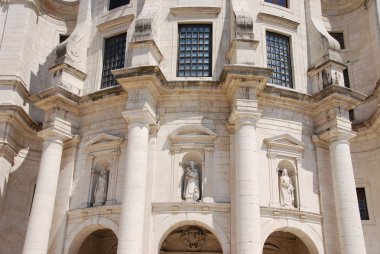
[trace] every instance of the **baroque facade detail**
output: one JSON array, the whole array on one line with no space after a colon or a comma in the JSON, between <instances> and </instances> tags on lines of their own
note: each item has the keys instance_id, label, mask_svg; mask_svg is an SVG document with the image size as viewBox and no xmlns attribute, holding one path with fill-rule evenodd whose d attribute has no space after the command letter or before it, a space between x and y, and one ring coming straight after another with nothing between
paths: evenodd
<instances>
[{"instance_id":1,"label":"baroque facade detail","mask_svg":"<svg viewBox=\"0 0 380 254\"><path fill-rule=\"evenodd\" d=\"M130 0L0 0L0 254L182 254L197 253L220 254L377 254L380 247L379 225L380 207L376 201L380 188L377 183L380 160L380 52L380 3L375 0L339 0L255 0L174 1Z\"/></svg>"}]
</instances>

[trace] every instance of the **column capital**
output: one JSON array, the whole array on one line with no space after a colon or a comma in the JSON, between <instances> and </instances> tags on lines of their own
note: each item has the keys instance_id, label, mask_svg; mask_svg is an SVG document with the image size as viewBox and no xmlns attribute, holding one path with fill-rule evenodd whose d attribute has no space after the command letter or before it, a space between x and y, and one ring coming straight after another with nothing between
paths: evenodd
<instances>
[{"instance_id":1,"label":"column capital","mask_svg":"<svg viewBox=\"0 0 380 254\"><path fill-rule=\"evenodd\" d=\"M14 162L14 158L17 154L17 153L14 148L13 149L9 143L5 141L1 141L0 144L0 157L2 157L6 160L13 166Z\"/></svg>"},{"instance_id":2,"label":"column capital","mask_svg":"<svg viewBox=\"0 0 380 254\"><path fill-rule=\"evenodd\" d=\"M231 114L228 120L229 123L234 125L243 124L255 125L258 119L260 119L261 115L262 115L262 111L255 109L250 109L246 110L234 110Z\"/></svg>"},{"instance_id":3,"label":"column capital","mask_svg":"<svg viewBox=\"0 0 380 254\"><path fill-rule=\"evenodd\" d=\"M336 127L329 130L327 130L318 135L321 140L326 141L331 143L332 142L344 140L348 141L356 136L356 133L351 130L347 129L345 129L338 127Z\"/></svg>"},{"instance_id":4,"label":"column capital","mask_svg":"<svg viewBox=\"0 0 380 254\"><path fill-rule=\"evenodd\" d=\"M132 109L122 112L123 117L125 118L128 124L138 123L143 124L149 125L156 124L157 122L156 118L157 120L156 114L150 106L146 103L145 103L142 108Z\"/></svg>"},{"instance_id":5,"label":"column capital","mask_svg":"<svg viewBox=\"0 0 380 254\"><path fill-rule=\"evenodd\" d=\"M52 127L47 128L39 132L38 131L38 136L42 138L44 141L47 140L52 140L57 139L62 141L63 142L65 141L73 138L73 135L68 131L62 128L60 128L56 126L52 126Z\"/></svg>"}]
</instances>

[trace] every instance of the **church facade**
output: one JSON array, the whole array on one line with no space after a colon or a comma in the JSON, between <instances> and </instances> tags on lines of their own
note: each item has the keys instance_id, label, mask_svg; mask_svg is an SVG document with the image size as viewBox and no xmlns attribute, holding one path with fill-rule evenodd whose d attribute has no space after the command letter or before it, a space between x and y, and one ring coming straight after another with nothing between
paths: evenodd
<instances>
[{"instance_id":1,"label":"church facade","mask_svg":"<svg viewBox=\"0 0 380 254\"><path fill-rule=\"evenodd\" d=\"M373 0L192 0L0 0L0 254L184 254L188 253L225 254L376 254L380 248L379 168L380 158L380 2Z\"/></svg>"}]
</instances>

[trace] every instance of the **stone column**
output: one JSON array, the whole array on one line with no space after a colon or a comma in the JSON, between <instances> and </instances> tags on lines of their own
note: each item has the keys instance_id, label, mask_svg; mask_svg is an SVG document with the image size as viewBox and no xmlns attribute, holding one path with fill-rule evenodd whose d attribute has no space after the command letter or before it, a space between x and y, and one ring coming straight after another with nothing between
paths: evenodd
<instances>
[{"instance_id":1,"label":"stone column","mask_svg":"<svg viewBox=\"0 0 380 254\"><path fill-rule=\"evenodd\" d=\"M118 243L118 253L134 253L138 254L143 253L143 240L146 198L147 165L148 159L149 125L155 123L154 113L146 109L122 112L128 123L128 138L127 143L126 166L123 178L123 193L120 218L120 229Z\"/></svg>"},{"instance_id":2,"label":"stone column","mask_svg":"<svg viewBox=\"0 0 380 254\"><path fill-rule=\"evenodd\" d=\"M236 176L236 206L235 210L236 218L236 250L235 254L262 254L261 234L259 194L258 183L257 152L256 127L256 121L260 114L251 114L241 115L238 113L233 113L230 119L235 117L235 132Z\"/></svg>"},{"instance_id":3,"label":"stone column","mask_svg":"<svg viewBox=\"0 0 380 254\"><path fill-rule=\"evenodd\" d=\"M52 220L60 168L63 146L63 142L67 139L73 137L69 134L63 133L55 128L50 128L40 132L39 135L44 139L43 148L40 165L31 213L30 216L23 250L23 254L46 254L48 249L49 239L49 235L52 224Z\"/></svg>"},{"instance_id":4,"label":"stone column","mask_svg":"<svg viewBox=\"0 0 380 254\"><path fill-rule=\"evenodd\" d=\"M339 232L341 247L341 252L345 254L365 254L366 250L365 245L361 221L358 205L354 175L348 139L354 136L350 133L340 133L329 139L330 145L330 154L332 177L334 190Z\"/></svg>"}]
</instances>

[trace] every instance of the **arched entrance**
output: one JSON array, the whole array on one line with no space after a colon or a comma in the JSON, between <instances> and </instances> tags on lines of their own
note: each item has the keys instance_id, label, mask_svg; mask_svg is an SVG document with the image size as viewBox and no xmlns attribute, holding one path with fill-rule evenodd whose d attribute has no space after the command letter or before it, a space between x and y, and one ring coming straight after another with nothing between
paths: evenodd
<instances>
[{"instance_id":1,"label":"arched entrance","mask_svg":"<svg viewBox=\"0 0 380 254\"><path fill-rule=\"evenodd\" d=\"M118 241L117 237L113 231L109 229L100 229L91 233L83 242L79 250L78 254L115 254L117 253L117 249Z\"/></svg>"},{"instance_id":2,"label":"arched entrance","mask_svg":"<svg viewBox=\"0 0 380 254\"><path fill-rule=\"evenodd\" d=\"M263 249L263 254L311 254L304 243L300 238L293 234L288 232L279 231L275 231L269 236L265 242Z\"/></svg>"},{"instance_id":3,"label":"arched entrance","mask_svg":"<svg viewBox=\"0 0 380 254\"><path fill-rule=\"evenodd\" d=\"M166 237L161 246L159 254L164 254L168 253L183 254L194 253L201 252L199 253L218 254L222 254L222 248L219 242L213 233L206 229L202 227L196 226L191 226L187 225L178 228L174 230Z\"/></svg>"}]
</instances>

